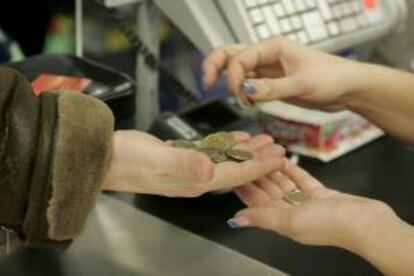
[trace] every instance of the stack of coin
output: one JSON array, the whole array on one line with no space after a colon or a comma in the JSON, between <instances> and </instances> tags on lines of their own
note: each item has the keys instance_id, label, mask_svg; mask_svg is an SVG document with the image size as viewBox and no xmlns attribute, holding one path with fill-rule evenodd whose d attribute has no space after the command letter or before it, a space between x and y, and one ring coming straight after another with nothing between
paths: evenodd
<instances>
[{"instance_id":1,"label":"stack of coin","mask_svg":"<svg viewBox=\"0 0 414 276\"><path fill-rule=\"evenodd\" d=\"M177 147L189 149L194 149L199 151L207 155L213 162L218 163L228 161L232 161L241 162L249 160L253 158L253 154L251 152L233 148L235 147L235 142L234 138L232 134L227 132L219 132L207 136L201 140L195 141L181 140L177 140L173 141L173 145Z\"/></svg>"}]
</instances>

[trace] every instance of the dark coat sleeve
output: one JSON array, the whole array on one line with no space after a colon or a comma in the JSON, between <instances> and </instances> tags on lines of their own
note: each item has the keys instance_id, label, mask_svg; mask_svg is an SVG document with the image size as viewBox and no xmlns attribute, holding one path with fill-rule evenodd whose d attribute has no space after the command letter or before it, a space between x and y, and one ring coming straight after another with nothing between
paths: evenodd
<instances>
[{"instance_id":1,"label":"dark coat sleeve","mask_svg":"<svg viewBox=\"0 0 414 276\"><path fill-rule=\"evenodd\" d=\"M0 68L0 225L17 231L27 245L57 248L66 247L72 239L80 234L88 214L92 209L109 164L112 150L113 117L111 111L100 101L82 94L68 93L59 94L43 93L38 98L33 94L30 85L23 76L12 70Z\"/></svg>"}]
</instances>

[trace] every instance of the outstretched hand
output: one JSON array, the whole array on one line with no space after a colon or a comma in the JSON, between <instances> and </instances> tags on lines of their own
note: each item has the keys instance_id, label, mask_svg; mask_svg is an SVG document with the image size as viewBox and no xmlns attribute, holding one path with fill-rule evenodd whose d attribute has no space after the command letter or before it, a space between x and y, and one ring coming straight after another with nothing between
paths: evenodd
<instances>
[{"instance_id":1,"label":"outstretched hand","mask_svg":"<svg viewBox=\"0 0 414 276\"><path fill-rule=\"evenodd\" d=\"M229 224L234 227L242 227L253 226L277 232L301 243L312 245L326 245L337 246L352 250L367 231L371 220L379 218L394 218L395 214L390 207L379 201L338 192L338 191L327 188L321 183L301 168L286 161L286 165L280 172L276 172L253 183L236 189L236 193L239 197L248 207L235 215L233 219L229 220ZM283 195L299 188L310 198L299 206L291 205L283 199Z\"/></svg>"},{"instance_id":2,"label":"outstretched hand","mask_svg":"<svg viewBox=\"0 0 414 276\"><path fill-rule=\"evenodd\" d=\"M247 150L254 154L254 159L240 163L232 162L226 162L215 164L205 155L192 149L177 148L150 135L139 131L116 131L114 139L114 152L112 160L112 164L104 184L105 190L152 194L174 197L195 197L211 191L236 187L255 180L273 171L280 169L284 163L283 159L285 151L281 146L274 144L272 139L268 136L262 135L251 137L247 134L242 132L232 132L236 143L235 148Z\"/></svg>"}]
</instances>

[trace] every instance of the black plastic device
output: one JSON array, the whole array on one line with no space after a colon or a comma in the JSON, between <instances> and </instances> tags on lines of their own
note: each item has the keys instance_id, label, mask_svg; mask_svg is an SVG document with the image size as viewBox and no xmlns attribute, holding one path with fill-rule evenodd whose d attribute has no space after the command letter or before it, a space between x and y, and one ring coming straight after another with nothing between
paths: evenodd
<instances>
[{"instance_id":1,"label":"black plastic device","mask_svg":"<svg viewBox=\"0 0 414 276\"><path fill-rule=\"evenodd\" d=\"M245 130L253 134L261 133L262 131L254 119L243 113L236 105L233 98L229 97L217 98L199 105L177 113L166 112L159 116L150 129L149 132L161 139L165 140L174 139L178 139L195 140L214 132L221 131Z\"/></svg>"},{"instance_id":2,"label":"black plastic device","mask_svg":"<svg viewBox=\"0 0 414 276\"><path fill-rule=\"evenodd\" d=\"M20 62L11 63L3 65L15 69L32 81L42 74L51 74L87 78L92 80L91 84L85 89L84 93L102 100L110 107L114 114L117 124L125 120L131 120L135 115L135 83L133 79L127 75L92 60L85 58L79 58L71 55L49 54L47 55L41 55L30 57Z\"/></svg>"}]
</instances>

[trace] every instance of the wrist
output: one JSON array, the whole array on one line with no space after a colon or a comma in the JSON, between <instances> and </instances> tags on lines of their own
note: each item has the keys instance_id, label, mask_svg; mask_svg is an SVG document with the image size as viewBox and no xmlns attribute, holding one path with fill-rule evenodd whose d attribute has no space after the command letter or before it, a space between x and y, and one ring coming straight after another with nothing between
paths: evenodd
<instances>
[{"instance_id":1,"label":"wrist","mask_svg":"<svg viewBox=\"0 0 414 276\"><path fill-rule=\"evenodd\" d=\"M366 109L373 100L378 95L378 91L384 86L384 82L389 76L389 72L387 72L387 68L378 65L361 62L352 62L352 66L351 71L347 78L348 85L347 86L347 90L344 94L344 103L347 109L360 113L361 111Z\"/></svg>"},{"instance_id":2,"label":"wrist","mask_svg":"<svg viewBox=\"0 0 414 276\"><path fill-rule=\"evenodd\" d=\"M351 238L349 243L341 247L365 258L371 254L373 250L377 249L379 250L378 246L382 246L383 243L386 242L386 237L392 237L401 227L406 225L406 223L402 221L388 205L382 202L374 200L370 200L360 211L358 216L350 227Z\"/></svg>"},{"instance_id":3,"label":"wrist","mask_svg":"<svg viewBox=\"0 0 414 276\"><path fill-rule=\"evenodd\" d=\"M119 181L116 176L118 170L117 165L117 161L118 157L117 154L119 151L119 146L121 143L121 139L119 131L115 131L113 135L112 144L112 153L110 163L106 172L104 180L102 186L102 190L113 191L118 181Z\"/></svg>"},{"instance_id":4,"label":"wrist","mask_svg":"<svg viewBox=\"0 0 414 276\"><path fill-rule=\"evenodd\" d=\"M340 99L343 106L350 110L354 110L355 106L365 98L365 92L369 91L368 84L369 79L375 77L375 73L372 72L373 69L370 64L349 60L347 60L342 69L343 74L342 83L343 91L341 99Z\"/></svg>"}]
</instances>

